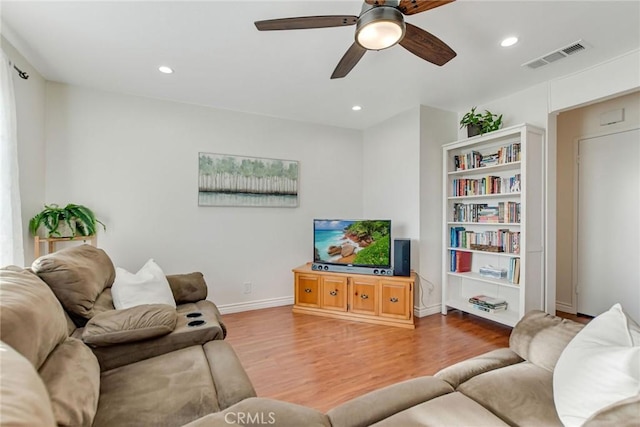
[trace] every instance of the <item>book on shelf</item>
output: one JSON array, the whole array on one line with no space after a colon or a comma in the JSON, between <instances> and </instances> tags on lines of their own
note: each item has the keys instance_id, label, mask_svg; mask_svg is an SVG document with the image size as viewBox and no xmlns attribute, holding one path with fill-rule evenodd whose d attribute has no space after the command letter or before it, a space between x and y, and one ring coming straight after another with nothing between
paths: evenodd
<instances>
[{"instance_id":1,"label":"book on shelf","mask_svg":"<svg viewBox=\"0 0 640 427\"><path fill-rule=\"evenodd\" d=\"M450 227L450 246L454 248L460 248L471 249L481 247L486 249L493 248L492 252L501 252L506 253L519 254L520 242L520 232L514 232L507 229L500 229L496 231L478 231L466 230L465 227L455 226L457 227Z\"/></svg>"},{"instance_id":2,"label":"book on shelf","mask_svg":"<svg viewBox=\"0 0 640 427\"><path fill-rule=\"evenodd\" d=\"M478 178L457 178L452 180L452 197L473 196L495 194L507 194L520 192L520 186L521 174L516 174L511 177L489 176Z\"/></svg>"},{"instance_id":3,"label":"book on shelf","mask_svg":"<svg viewBox=\"0 0 640 427\"><path fill-rule=\"evenodd\" d=\"M468 302L471 304L480 306L492 309L506 309L508 304L506 300L499 298L491 297L484 295L477 295L469 298Z\"/></svg>"},{"instance_id":4,"label":"book on shelf","mask_svg":"<svg viewBox=\"0 0 640 427\"><path fill-rule=\"evenodd\" d=\"M469 306L473 309L484 312L492 314L498 313L507 310L507 306L504 306L496 308L491 308L484 306L470 303Z\"/></svg>"},{"instance_id":5,"label":"book on shelf","mask_svg":"<svg viewBox=\"0 0 640 427\"><path fill-rule=\"evenodd\" d=\"M513 284L520 284L520 258L511 258L510 261L507 275L507 279Z\"/></svg>"},{"instance_id":6,"label":"book on shelf","mask_svg":"<svg viewBox=\"0 0 640 427\"><path fill-rule=\"evenodd\" d=\"M473 203L469 204L461 203L454 203L452 208L453 220L455 222L499 223L520 223L520 203L516 202L509 201L505 202L500 202L496 205L491 205L484 203Z\"/></svg>"},{"instance_id":7,"label":"book on shelf","mask_svg":"<svg viewBox=\"0 0 640 427\"><path fill-rule=\"evenodd\" d=\"M499 165L509 163L521 161L521 143L513 143L500 147L495 151L483 153L474 150L464 154L454 155L454 166L455 170L463 170L474 169Z\"/></svg>"},{"instance_id":8,"label":"book on shelf","mask_svg":"<svg viewBox=\"0 0 640 427\"><path fill-rule=\"evenodd\" d=\"M450 271L459 273L471 271L472 256L472 252L466 252L451 250L451 258Z\"/></svg>"}]
</instances>

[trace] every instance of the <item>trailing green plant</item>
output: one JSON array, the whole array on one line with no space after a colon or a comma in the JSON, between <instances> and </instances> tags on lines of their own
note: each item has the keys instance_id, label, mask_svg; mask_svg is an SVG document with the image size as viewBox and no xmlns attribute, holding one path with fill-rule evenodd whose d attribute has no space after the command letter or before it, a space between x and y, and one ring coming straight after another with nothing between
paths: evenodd
<instances>
[{"instance_id":1,"label":"trailing green plant","mask_svg":"<svg viewBox=\"0 0 640 427\"><path fill-rule=\"evenodd\" d=\"M97 228L97 224L101 224L106 232L106 225L97 219L93 211L83 205L69 204L64 207L60 207L55 203L50 205L45 205L45 209L40 212L30 219L29 224L29 229L32 235L36 236L41 225L47 230L48 236L55 237L61 237L61 233L59 230L61 224L66 223L74 236L88 236L96 234Z\"/></svg>"},{"instance_id":2,"label":"trailing green plant","mask_svg":"<svg viewBox=\"0 0 640 427\"><path fill-rule=\"evenodd\" d=\"M502 126L503 115L494 114L487 110L486 109L484 114L475 112L477 107L474 107L463 116L460 122L460 126L461 130L464 126L471 127L476 126L479 130L480 134L482 134L497 130Z\"/></svg>"}]
</instances>

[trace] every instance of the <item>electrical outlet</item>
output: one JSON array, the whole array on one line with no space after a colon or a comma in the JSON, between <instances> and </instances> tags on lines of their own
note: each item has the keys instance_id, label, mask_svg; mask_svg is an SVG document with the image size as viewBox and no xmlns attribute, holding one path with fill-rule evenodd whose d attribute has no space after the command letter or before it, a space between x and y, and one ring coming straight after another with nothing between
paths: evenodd
<instances>
[{"instance_id":1,"label":"electrical outlet","mask_svg":"<svg viewBox=\"0 0 640 427\"><path fill-rule=\"evenodd\" d=\"M244 293L246 294L250 294L252 291L252 286L251 282L245 282L244 285Z\"/></svg>"}]
</instances>

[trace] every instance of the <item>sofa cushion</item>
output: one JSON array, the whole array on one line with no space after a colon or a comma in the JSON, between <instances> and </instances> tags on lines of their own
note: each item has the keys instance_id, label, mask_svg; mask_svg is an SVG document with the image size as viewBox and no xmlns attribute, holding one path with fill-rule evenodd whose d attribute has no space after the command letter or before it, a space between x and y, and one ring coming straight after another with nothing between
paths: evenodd
<instances>
[{"instance_id":1,"label":"sofa cushion","mask_svg":"<svg viewBox=\"0 0 640 427\"><path fill-rule=\"evenodd\" d=\"M193 273L174 275L170 275L166 276L172 292L176 304L179 304L191 302L196 302L200 300L206 300L208 289L202 273L198 272L193 272Z\"/></svg>"},{"instance_id":2,"label":"sofa cushion","mask_svg":"<svg viewBox=\"0 0 640 427\"><path fill-rule=\"evenodd\" d=\"M515 326L509 340L510 348L521 357L526 360L552 372L556 363L562 352L571 339L583 328L582 324L548 314L541 311L534 310L527 313Z\"/></svg>"},{"instance_id":3,"label":"sofa cushion","mask_svg":"<svg viewBox=\"0 0 640 427\"><path fill-rule=\"evenodd\" d=\"M5 426L28 427L36 426L49 427L55 427L56 423L48 394L44 384L31 362L4 342L0 342L0 364L2 368L2 378L0 382L0 404L1 424Z\"/></svg>"},{"instance_id":4,"label":"sofa cushion","mask_svg":"<svg viewBox=\"0 0 640 427\"><path fill-rule=\"evenodd\" d=\"M176 305L171 288L163 272L153 259L149 259L138 272L132 273L120 267L116 268L116 276L112 288L113 303L116 309L124 309L145 304L167 304L175 309Z\"/></svg>"},{"instance_id":5,"label":"sofa cushion","mask_svg":"<svg viewBox=\"0 0 640 427\"><path fill-rule=\"evenodd\" d=\"M87 427L91 426L96 413L99 396L100 369L96 358L88 347L78 340L73 338L69 338L56 347L42 366L39 373L48 391L56 421L59 426Z\"/></svg>"},{"instance_id":6,"label":"sofa cushion","mask_svg":"<svg viewBox=\"0 0 640 427\"><path fill-rule=\"evenodd\" d=\"M454 426L495 427L505 427L509 426L489 411L473 400L457 392L441 396L409 408L371 426L378 427L395 427L400 426L404 427L421 426Z\"/></svg>"},{"instance_id":7,"label":"sofa cushion","mask_svg":"<svg viewBox=\"0 0 640 427\"><path fill-rule=\"evenodd\" d=\"M29 360L36 369L40 367L53 349L67 338L68 334L66 319L61 305L47 285L35 275L27 270L16 268L11 269L3 268L0 272L0 300L2 304L0 311L0 334L2 340Z\"/></svg>"},{"instance_id":8,"label":"sofa cushion","mask_svg":"<svg viewBox=\"0 0 640 427\"><path fill-rule=\"evenodd\" d=\"M100 396L97 413L94 422L94 427L161 426L180 426L208 414L219 410L216 390L202 346L194 346L120 367L103 373L101 377Z\"/></svg>"},{"instance_id":9,"label":"sofa cushion","mask_svg":"<svg viewBox=\"0 0 640 427\"><path fill-rule=\"evenodd\" d=\"M98 297L104 289L112 285L115 275L115 270L113 264L108 256L103 250L85 244L67 248L38 258L32 265L32 270L49 285L66 310L77 317L89 320L94 314L94 305Z\"/></svg>"},{"instance_id":10,"label":"sofa cushion","mask_svg":"<svg viewBox=\"0 0 640 427\"><path fill-rule=\"evenodd\" d=\"M640 393L632 397L615 403L602 409L590 417L582 427L637 427L640 416Z\"/></svg>"},{"instance_id":11,"label":"sofa cushion","mask_svg":"<svg viewBox=\"0 0 640 427\"><path fill-rule=\"evenodd\" d=\"M615 304L610 310L596 317L582 329L568 345L560 357L553 375L554 397L558 413L565 426L578 426L583 424L588 418L599 410L618 401L635 396L640 390L640 327L627 317L619 304Z\"/></svg>"},{"instance_id":12,"label":"sofa cushion","mask_svg":"<svg viewBox=\"0 0 640 427\"><path fill-rule=\"evenodd\" d=\"M517 364L488 372L474 377L460 385L457 390L479 403L510 425L540 427L563 426L555 410L553 398L552 379L552 373L547 370L529 362L522 362Z\"/></svg>"},{"instance_id":13,"label":"sofa cushion","mask_svg":"<svg viewBox=\"0 0 640 427\"><path fill-rule=\"evenodd\" d=\"M481 355L460 362L445 368L435 374L436 377L449 383L455 389L461 384L477 375L517 363L524 361L518 355L508 348L497 349Z\"/></svg>"},{"instance_id":14,"label":"sofa cushion","mask_svg":"<svg viewBox=\"0 0 640 427\"><path fill-rule=\"evenodd\" d=\"M333 426L365 427L389 417L395 414L445 394L453 392L453 388L447 383L437 378L424 376L391 385L368 393L362 396L355 398L332 409L327 413Z\"/></svg>"},{"instance_id":15,"label":"sofa cushion","mask_svg":"<svg viewBox=\"0 0 640 427\"><path fill-rule=\"evenodd\" d=\"M176 310L164 304L156 304L152 305L142 305L122 310L113 310L97 314L85 325L81 340L92 346L109 346L114 344L139 341L168 334L175 329L177 318Z\"/></svg>"},{"instance_id":16,"label":"sofa cushion","mask_svg":"<svg viewBox=\"0 0 640 427\"><path fill-rule=\"evenodd\" d=\"M332 427L327 416L316 410L303 406L271 399L253 397L246 399L223 411L200 418L182 427L257 426L298 427Z\"/></svg>"}]
</instances>

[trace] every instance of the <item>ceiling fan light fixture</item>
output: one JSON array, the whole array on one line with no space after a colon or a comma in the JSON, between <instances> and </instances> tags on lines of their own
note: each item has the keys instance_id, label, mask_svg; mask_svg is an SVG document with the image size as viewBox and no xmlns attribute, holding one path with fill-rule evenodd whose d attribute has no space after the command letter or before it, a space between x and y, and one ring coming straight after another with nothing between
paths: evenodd
<instances>
[{"instance_id":1,"label":"ceiling fan light fixture","mask_svg":"<svg viewBox=\"0 0 640 427\"><path fill-rule=\"evenodd\" d=\"M380 6L371 9L361 15L357 22L355 40L362 47L369 50L380 50L388 48L398 43L404 36L406 28L402 14L396 8Z\"/></svg>"}]
</instances>

